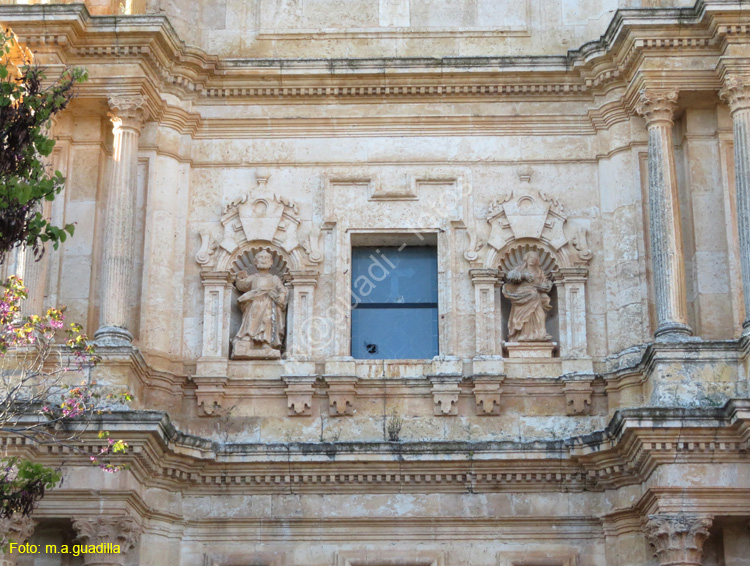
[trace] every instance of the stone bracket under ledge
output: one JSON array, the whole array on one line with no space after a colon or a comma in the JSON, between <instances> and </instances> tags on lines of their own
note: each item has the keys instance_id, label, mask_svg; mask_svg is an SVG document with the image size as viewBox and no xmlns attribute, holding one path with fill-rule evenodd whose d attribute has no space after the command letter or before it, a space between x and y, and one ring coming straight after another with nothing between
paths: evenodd
<instances>
[{"instance_id":1,"label":"stone bracket under ledge","mask_svg":"<svg viewBox=\"0 0 750 566\"><path fill-rule=\"evenodd\" d=\"M533 342L505 342L504 345L507 350L509 358L552 358L558 346L556 342Z\"/></svg>"},{"instance_id":2,"label":"stone bracket under ledge","mask_svg":"<svg viewBox=\"0 0 750 566\"><path fill-rule=\"evenodd\" d=\"M459 384L462 378L457 376L445 377L434 376L429 378L432 384L432 394L434 406L434 415L439 416L458 416L458 401L460 394L460 389Z\"/></svg>"},{"instance_id":3,"label":"stone bracket under ledge","mask_svg":"<svg viewBox=\"0 0 750 566\"><path fill-rule=\"evenodd\" d=\"M596 376L594 375L577 375L573 376L563 376L562 379L564 383L564 393L565 397L567 414L571 416L578 415L587 415L591 414L591 409L593 389L593 382Z\"/></svg>"},{"instance_id":4,"label":"stone bracket under ledge","mask_svg":"<svg viewBox=\"0 0 750 566\"><path fill-rule=\"evenodd\" d=\"M342 416L350 416L355 413L354 402L356 395L356 378L328 376L324 378L328 387L328 396L329 416L335 417Z\"/></svg>"},{"instance_id":5,"label":"stone bracket under ledge","mask_svg":"<svg viewBox=\"0 0 750 566\"><path fill-rule=\"evenodd\" d=\"M299 416L308 416L312 415L312 399L315 392L314 386L316 379L314 376L305 376L301 377L293 376L286 376L283 378L286 385L285 391L287 398L287 402L288 416L296 417Z\"/></svg>"},{"instance_id":6,"label":"stone bracket under ledge","mask_svg":"<svg viewBox=\"0 0 750 566\"><path fill-rule=\"evenodd\" d=\"M210 377L194 376L193 381L197 384L196 394L199 412L201 416L217 417L221 415L225 392L224 391L227 380L227 377Z\"/></svg>"},{"instance_id":7,"label":"stone bracket under ledge","mask_svg":"<svg viewBox=\"0 0 750 566\"><path fill-rule=\"evenodd\" d=\"M474 392L477 416L495 416L500 414L501 389L502 379L474 379Z\"/></svg>"}]
</instances>

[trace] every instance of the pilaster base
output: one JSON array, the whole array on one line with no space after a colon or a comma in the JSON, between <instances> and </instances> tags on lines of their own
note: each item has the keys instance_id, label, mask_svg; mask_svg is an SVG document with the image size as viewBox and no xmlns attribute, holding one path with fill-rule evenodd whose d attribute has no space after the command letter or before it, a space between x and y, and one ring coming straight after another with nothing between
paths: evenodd
<instances>
[{"instance_id":1,"label":"pilaster base","mask_svg":"<svg viewBox=\"0 0 750 566\"><path fill-rule=\"evenodd\" d=\"M654 335L657 342L677 342L698 341L701 339L693 335L693 331L689 326L679 323L668 323L660 326L656 331Z\"/></svg>"},{"instance_id":2,"label":"pilaster base","mask_svg":"<svg viewBox=\"0 0 750 566\"><path fill-rule=\"evenodd\" d=\"M102 326L94 333L95 344L98 346L108 347L129 346L132 344L133 338L132 334L125 328L113 326Z\"/></svg>"}]
</instances>

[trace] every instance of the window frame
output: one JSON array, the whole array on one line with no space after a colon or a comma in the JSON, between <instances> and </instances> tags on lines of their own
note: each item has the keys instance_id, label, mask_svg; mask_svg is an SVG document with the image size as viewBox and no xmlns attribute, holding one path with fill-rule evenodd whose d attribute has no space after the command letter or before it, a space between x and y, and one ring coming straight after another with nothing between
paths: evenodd
<instances>
[{"instance_id":1,"label":"window frame","mask_svg":"<svg viewBox=\"0 0 750 566\"><path fill-rule=\"evenodd\" d=\"M429 361L442 355L443 346L442 337L444 330L444 314L442 308L444 300L441 289L443 282L441 276L443 259L441 255L441 240L439 236L443 231L439 229L430 230L395 230L386 232L366 230L360 231L350 231L348 241L348 262L347 277L349 298L348 303L349 313L346 339L348 340L348 357L359 363L381 362L385 361L404 362L410 361L421 362ZM361 302L353 305L355 291L353 287L354 281L354 249L365 247L373 248L406 247L429 247L434 249L436 288L436 300L432 303L416 303L417 307L434 308L436 313L435 328L436 347L434 356L427 358L369 358L355 357L353 343L354 329L353 310L362 308L365 303ZM369 303L374 306L365 306L364 308L405 308L408 304L403 307L398 303Z\"/></svg>"}]
</instances>

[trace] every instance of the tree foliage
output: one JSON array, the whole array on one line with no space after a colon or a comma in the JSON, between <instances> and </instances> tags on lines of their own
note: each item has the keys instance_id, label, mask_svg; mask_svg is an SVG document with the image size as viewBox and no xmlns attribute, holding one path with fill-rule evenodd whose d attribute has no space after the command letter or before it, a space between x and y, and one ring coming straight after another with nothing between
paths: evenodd
<instances>
[{"instance_id":1,"label":"tree foliage","mask_svg":"<svg viewBox=\"0 0 750 566\"><path fill-rule=\"evenodd\" d=\"M54 149L55 141L46 135L51 118L66 107L75 95L75 85L87 78L85 70L78 68L67 69L54 81L48 82L44 71L32 63L30 54L19 47L12 33L7 30L2 32L2 48L0 64L0 264L4 261L8 252L17 246L29 246L38 260L44 252L44 242L51 242L55 248L75 231L72 223L60 229L47 221L42 213L40 204L46 200L53 200L64 186L64 178L59 171L52 172L44 162Z\"/></svg>"}]
</instances>

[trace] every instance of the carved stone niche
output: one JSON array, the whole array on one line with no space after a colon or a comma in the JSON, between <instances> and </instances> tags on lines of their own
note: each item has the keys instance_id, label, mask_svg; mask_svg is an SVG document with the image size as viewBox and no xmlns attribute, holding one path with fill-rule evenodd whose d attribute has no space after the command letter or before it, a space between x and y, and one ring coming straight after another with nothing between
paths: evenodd
<instances>
[{"instance_id":1,"label":"carved stone niche","mask_svg":"<svg viewBox=\"0 0 750 566\"><path fill-rule=\"evenodd\" d=\"M502 355L503 338L510 357L551 357L556 347L549 335L558 334L560 358L571 360L587 359L585 286L588 273L587 263L594 257L587 243L588 231L581 221L570 227L564 206L556 199L529 185L534 172L529 167L519 170L520 187L493 200L489 205L483 228L487 238L470 235L471 242L484 242L479 246L470 244L465 257L472 262L471 274L476 293L477 356ZM545 332L540 324L534 324L520 332L515 328L514 335L521 340L509 340L508 331L509 312L502 312L502 300L493 300L493 272L499 283L508 283L508 277L515 269L513 285L526 287L516 294L512 287L506 288L505 300L522 302L521 294L532 295L531 286L539 287L538 296L529 297L543 306L544 314L535 307L536 319L557 315L556 332ZM533 276L539 271L526 269L525 264L534 255L545 277ZM488 327L496 327L496 333L478 331ZM545 294L551 299L548 306Z\"/></svg>"},{"instance_id":2,"label":"carved stone niche","mask_svg":"<svg viewBox=\"0 0 750 566\"><path fill-rule=\"evenodd\" d=\"M259 178L257 187L240 199L226 206L220 218L221 236L217 235L216 225L203 225L198 231L202 243L195 259L202 268L201 277L204 289L203 336L201 356L197 363L196 379L198 398L206 402L205 414L218 414L223 396L223 385L216 378L226 377L230 353L235 360L307 360L313 357L313 341L310 337L313 320L314 293L318 276L317 266L323 259L318 247L319 231L310 220L303 219L298 206L290 200L269 192L264 178ZM269 309L267 304L262 304L256 309L276 317L274 331L258 340L244 332L246 340L234 340L242 326L239 306L234 304L239 294L234 289L239 279L245 279L239 286L252 290L253 285L276 287L272 293L276 299L282 294L280 285L271 276L260 282L246 281L257 273L256 259L262 250L272 257L268 273L282 280L287 294L284 339L278 340L284 310L278 300L276 309ZM254 296L245 296L246 302L254 300Z\"/></svg>"}]
</instances>

